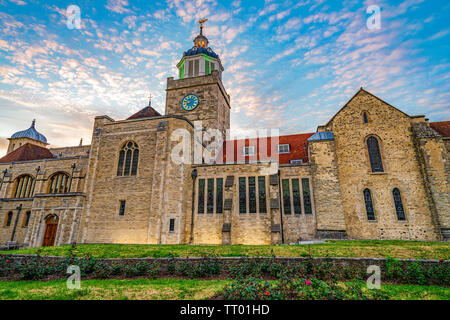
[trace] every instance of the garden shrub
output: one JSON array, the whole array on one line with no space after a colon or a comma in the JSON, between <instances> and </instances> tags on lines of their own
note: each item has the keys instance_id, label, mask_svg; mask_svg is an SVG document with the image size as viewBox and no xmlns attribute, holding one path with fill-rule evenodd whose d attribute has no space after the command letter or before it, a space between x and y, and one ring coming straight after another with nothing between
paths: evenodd
<instances>
[{"instance_id":1,"label":"garden shrub","mask_svg":"<svg viewBox=\"0 0 450 320\"><path fill-rule=\"evenodd\" d=\"M223 294L224 298L228 300L349 300L388 299L387 295L382 291L378 291L372 290L368 292L363 292L361 284L339 284L333 281L327 282L312 278L308 280L303 278L298 278L282 277L280 280L271 282L258 280L253 277L247 278L238 278L226 285Z\"/></svg>"}]
</instances>

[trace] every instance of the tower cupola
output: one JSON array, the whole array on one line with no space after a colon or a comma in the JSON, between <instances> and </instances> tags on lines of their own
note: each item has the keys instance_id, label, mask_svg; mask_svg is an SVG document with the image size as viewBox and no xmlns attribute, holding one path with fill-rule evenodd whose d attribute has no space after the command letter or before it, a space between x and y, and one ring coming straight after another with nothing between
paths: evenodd
<instances>
[{"instance_id":1,"label":"tower cupola","mask_svg":"<svg viewBox=\"0 0 450 320\"><path fill-rule=\"evenodd\" d=\"M177 65L179 72L179 77L180 79L200 76L209 75L216 69L220 75L224 69L219 57L209 45L209 42L207 38L203 33L204 23L209 19L203 19L198 21L200 25L200 34L196 36L194 40L194 46L183 54L183 57Z\"/></svg>"}]
</instances>

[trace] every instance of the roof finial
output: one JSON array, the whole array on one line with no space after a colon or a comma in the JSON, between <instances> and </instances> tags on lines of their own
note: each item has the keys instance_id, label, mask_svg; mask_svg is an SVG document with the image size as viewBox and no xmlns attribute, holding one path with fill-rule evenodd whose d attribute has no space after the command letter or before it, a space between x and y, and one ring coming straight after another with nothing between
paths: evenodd
<instances>
[{"instance_id":1,"label":"roof finial","mask_svg":"<svg viewBox=\"0 0 450 320\"><path fill-rule=\"evenodd\" d=\"M32 121L32 125L30 126L34 127L35 125L36 119L33 119Z\"/></svg>"},{"instance_id":2,"label":"roof finial","mask_svg":"<svg viewBox=\"0 0 450 320\"><path fill-rule=\"evenodd\" d=\"M150 92L149 98L149 102L148 106L152 107L151 106L152 95Z\"/></svg>"},{"instance_id":3,"label":"roof finial","mask_svg":"<svg viewBox=\"0 0 450 320\"><path fill-rule=\"evenodd\" d=\"M198 22L200 25L200 35L204 35L202 33L203 26L204 28L203 24L209 20L205 18L202 19L201 18Z\"/></svg>"},{"instance_id":4,"label":"roof finial","mask_svg":"<svg viewBox=\"0 0 450 320\"><path fill-rule=\"evenodd\" d=\"M81 147L83 144L83 138L81 138L80 141L79 146Z\"/></svg>"}]
</instances>

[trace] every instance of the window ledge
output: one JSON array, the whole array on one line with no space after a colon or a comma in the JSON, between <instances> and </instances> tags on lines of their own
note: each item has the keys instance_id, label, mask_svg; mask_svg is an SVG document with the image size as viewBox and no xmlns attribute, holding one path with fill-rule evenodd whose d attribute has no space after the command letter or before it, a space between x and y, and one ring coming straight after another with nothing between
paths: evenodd
<instances>
[{"instance_id":1,"label":"window ledge","mask_svg":"<svg viewBox=\"0 0 450 320\"><path fill-rule=\"evenodd\" d=\"M369 172L369 174L374 175L386 175L389 173L385 172Z\"/></svg>"}]
</instances>

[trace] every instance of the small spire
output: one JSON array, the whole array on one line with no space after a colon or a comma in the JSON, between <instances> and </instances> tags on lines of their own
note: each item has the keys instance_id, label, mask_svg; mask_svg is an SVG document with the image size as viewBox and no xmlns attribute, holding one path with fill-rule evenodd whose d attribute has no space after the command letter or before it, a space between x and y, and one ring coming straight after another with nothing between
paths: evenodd
<instances>
[{"instance_id":1,"label":"small spire","mask_svg":"<svg viewBox=\"0 0 450 320\"><path fill-rule=\"evenodd\" d=\"M81 147L83 143L83 138L81 138L80 141L79 146Z\"/></svg>"},{"instance_id":2,"label":"small spire","mask_svg":"<svg viewBox=\"0 0 450 320\"><path fill-rule=\"evenodd\" d=\"M32 122L31 126L34 127L35 127L35 125L36 119L33 119Z\"/></svg>"},{"instance_id":3,"label":"small spire","mask_svg":"<svg viewBox=\"0 0 450 320\"><path fill-rule=\"evenodd\" d=\"M150 92L149 98L149 102L148 106L151 107L152 94Z\"/></svg>"}]
</instances>

